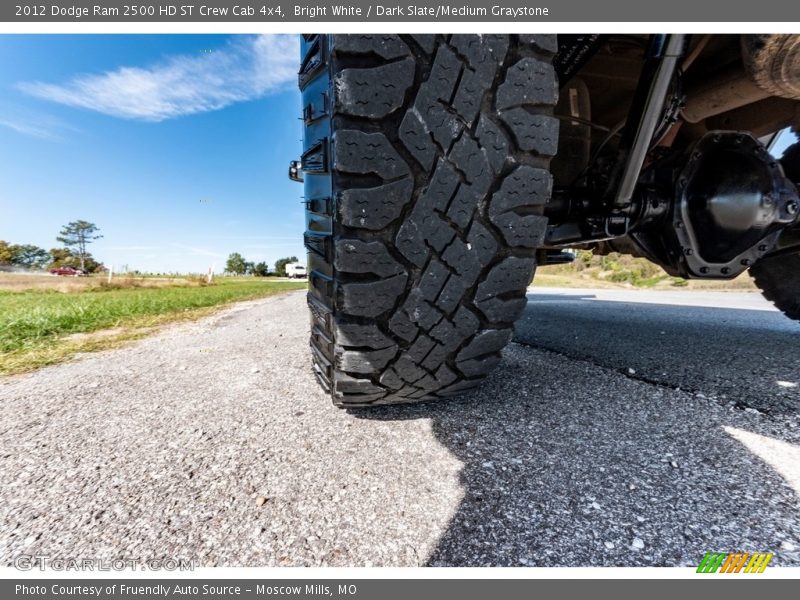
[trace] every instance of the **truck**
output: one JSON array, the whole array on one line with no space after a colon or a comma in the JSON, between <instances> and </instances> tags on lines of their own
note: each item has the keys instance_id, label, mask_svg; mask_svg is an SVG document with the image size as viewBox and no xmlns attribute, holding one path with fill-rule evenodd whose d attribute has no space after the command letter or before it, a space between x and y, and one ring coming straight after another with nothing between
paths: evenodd
<instances>
[{"instance_id":1,"label":"truck","mask_svg":"<svg viewBox=\"0 0 800 600\"><path fill-rule=\"evenodd\" d=\"M296 278L301 279L307 277L306 265L300 262L292 262L286 264L285 267L286 276L291 279Z\"/></svg>"},{"instance_id":2,"label":"truck","mask_svg":"<svg viewBox=\"0 0 800 600\"><path fill-rule=\"evenodd\" d=\"M603 255L614 252L647 258L673 276L689 279L730 279L748 271L763 294L790 318L800 319L800 147L796 139L800 118L800 34L692 35L674 34L304 35L299 72L304 132L301 158L290 163L290 178L304 182L312 365L318 381L338 407L352 408L446 398L477 386L498 363L523 307L536 266L568 262L576 248ZM779 153L776 140L795 139Z\"/></svg>"}]
</instances>

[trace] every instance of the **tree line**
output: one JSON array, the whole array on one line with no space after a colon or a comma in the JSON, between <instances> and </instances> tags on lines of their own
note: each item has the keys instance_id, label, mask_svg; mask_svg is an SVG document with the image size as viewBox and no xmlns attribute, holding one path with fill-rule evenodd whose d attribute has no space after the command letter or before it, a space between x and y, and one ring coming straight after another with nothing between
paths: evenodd
<instances>
[{"instance_id":1,"label":"tree line","mask_svg":"<svg viewBox=\"0 0 800 600\"><path fill-rule=\"evenodd\" d=\"M264 261L256 263L248 261L238 252L234 252L229 255L226 263L225 272L237 275L270 276L286 276L286 272L285 268L287 264L299 261L296 256L280 258L275 262L274 271L270 271L268 264Z\"/></svg>"},{"instance_id":2,"label":"tree line","mask_svg":"<svg viewBox=\"0 0 800 600\"><path fill-rule=\"evenodd\" d=\"M105 269L102 263L96 260L88 250L88 245L94 241L103 237L98 233L99 229L94 223L78 220L69 223L62 227L56 239L62 246L48 250L32 244L11 244L4 240L0 240L0 266L8 266L26 269L49 269L68 266L78 268L88 272L98 272Z\"/></svg>"}]
</instances>

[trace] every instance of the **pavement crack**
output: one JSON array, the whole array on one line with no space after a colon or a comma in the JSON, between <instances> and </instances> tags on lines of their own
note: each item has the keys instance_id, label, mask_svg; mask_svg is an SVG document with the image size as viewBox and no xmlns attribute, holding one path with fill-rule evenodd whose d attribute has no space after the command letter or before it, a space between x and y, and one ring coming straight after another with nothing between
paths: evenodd
<instances>
[{"instance_id":1,"label":"pavement crack","mask_svg":"<svg viewBox=\"0 0 800 600\"><path fill-rule=\"evenodd\" d=\"M674 392L683 392L692 396L695 400L712 402L720 406L729 406L743 412L748 410L767 417L773 416L768 412L756 409L740 401L733 401L729 402L706 393L699 389L686 387L674 386L654 378L648 377L637 372L632 373L630 368L608 366L594 360L589 356L576 354L545 346L541 346L518 340L512 340L512 344L555 355L574 361L588 364L608 372L613 372L633 381L643 383Z\"/></svg>"}]
</instances>

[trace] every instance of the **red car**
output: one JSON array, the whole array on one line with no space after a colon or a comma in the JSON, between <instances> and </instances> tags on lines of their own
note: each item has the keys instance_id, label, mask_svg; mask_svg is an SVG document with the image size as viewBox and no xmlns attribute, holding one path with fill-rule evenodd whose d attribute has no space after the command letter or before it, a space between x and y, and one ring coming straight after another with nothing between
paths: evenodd
<instances>
[{"instance_id":1,"label":"red car","mask_svg":"<svg viewBox=\"0 0 800 600\"><path fill-rule=\"evenodd\" d=\"M60 276L72 276L76 277L86 275L86 272L80 269L67 266L55 268L49 270L49 274Z\"/></svg>"}]
</instances>

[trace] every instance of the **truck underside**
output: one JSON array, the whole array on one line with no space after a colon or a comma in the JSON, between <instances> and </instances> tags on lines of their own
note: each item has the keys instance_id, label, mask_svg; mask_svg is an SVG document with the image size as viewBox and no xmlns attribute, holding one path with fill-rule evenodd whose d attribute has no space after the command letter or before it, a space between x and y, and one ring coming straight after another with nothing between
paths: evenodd
<instances>
[{"instance_id":1,"label":"truck underside","mask_svg":"<svg viewBox=\"0 0 800 600\"><path fill-rule=\"evenodd\" d=\"M800 124L799 36L777 35L722 35L592 36L560 36L559 52L554 61L562 90L556 113L560 121L559 151L552 163L555 190L545 212L549 220L542 262L560 260L560 248L574 246L592 249L599 254L614 251L647 257L671 274L689 278L733 278L764 257L800 244L795 225L798 213L796 165L781 165L768 151L777 133Z\"/></svg>"}]
</instances>

